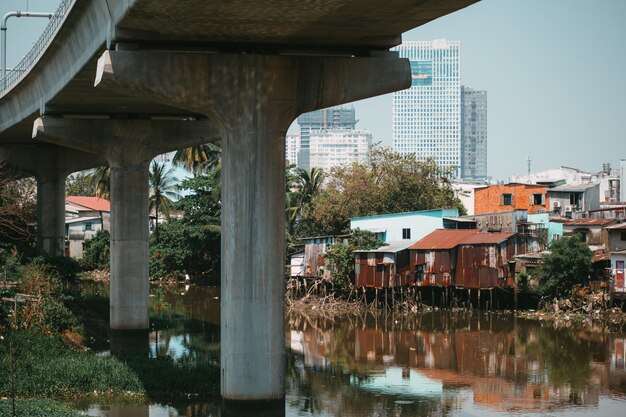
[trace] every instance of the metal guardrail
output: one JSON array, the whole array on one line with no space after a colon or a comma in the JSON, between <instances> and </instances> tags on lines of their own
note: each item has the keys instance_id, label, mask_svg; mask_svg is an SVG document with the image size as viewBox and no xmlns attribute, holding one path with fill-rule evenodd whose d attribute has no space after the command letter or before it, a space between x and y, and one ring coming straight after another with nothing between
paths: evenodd
<instances>
[{"instance_id":1,"label":"metal guardrail","mask_svg":"<svg viewBox=\"0 0 626 417\"><path fill-rule=\"evenodd\" d=\"M73 2L73 0L62 0L54 14L50 19L48 24L38 39L30 50L22 59L18 64L14 66L11 72L7 72L6 76L0 81L0 94L11 88L20 79L22 75L29 70L44 51L56 32L68 10Z\"/></svg>"}]
</instances>

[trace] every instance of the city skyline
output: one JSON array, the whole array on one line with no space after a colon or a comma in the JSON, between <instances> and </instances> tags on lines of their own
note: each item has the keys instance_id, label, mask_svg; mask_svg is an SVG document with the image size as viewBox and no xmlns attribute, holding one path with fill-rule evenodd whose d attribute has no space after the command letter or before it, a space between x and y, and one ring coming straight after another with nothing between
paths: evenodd
<instances>
[{"instance_id":1,"label":"city skyline","mask_svg":"<svg viewBox=\"0 0 626 417\"><path fill-rule=\"evenodd\" d=\"M538 0L482 0L476 4L405 33L403 41L440 39L459 40L463 44L462 61L463 84L489 93L489 127L488 174L499 180L506 180L513 174L526 173L528 156L532 158L532 170L537 171L565 165L592 171L600 171L605 161L618 168L620 159L626 157L626 148L623 144L626 121L623 115L626 104L626 85L622 73L626 63L626 27L621 21L626 12L626 1L606 0L600 3L589 0L553 0L549 2ZM360 120L356 128L371 130L375 141L391 148L392 142L391 94L353 103ZM11 19L9 23L7 61L9 67L14 66L29 49L47 23L45 19ZM57 7L59 1L29 0L30 11L51 11ZM16 10L26 10L26 0L10 0L0 3L0 13ZM290 132L297 132L295 120Z\"/></svg>"}]
</instances>

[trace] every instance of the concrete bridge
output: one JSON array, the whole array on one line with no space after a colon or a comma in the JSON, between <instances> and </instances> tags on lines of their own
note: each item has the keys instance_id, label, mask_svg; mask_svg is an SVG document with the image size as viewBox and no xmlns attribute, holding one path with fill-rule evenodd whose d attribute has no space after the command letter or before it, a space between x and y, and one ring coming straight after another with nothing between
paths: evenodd
<instances>
[{"instance_id":1,"label":"concrete bridge","mask_svg":"<svg viewBox=\"0 0 626 417\"><path fill-rule=\"evenodd\" d=\"M200 0L62 0L59 9L35 47L0 84L0 154L11 165L38 177L39 232L40 250L51 255L63 254L64 208L63 184L68 173L106 163L111 166L111 330L116 334L148 332L148 162L157 154L221 138L223 149L221 380L222 397L235 401L268 401L284 399L284 312L283 289L284 246L284 137L291 122L301 113L408 88L410 84L409 62L388 50L401 42L401 33L471 4L478 0L322 0L311 2L280 0L264 2L241 0L223 2Z\"/></svg>"}]
</instances>

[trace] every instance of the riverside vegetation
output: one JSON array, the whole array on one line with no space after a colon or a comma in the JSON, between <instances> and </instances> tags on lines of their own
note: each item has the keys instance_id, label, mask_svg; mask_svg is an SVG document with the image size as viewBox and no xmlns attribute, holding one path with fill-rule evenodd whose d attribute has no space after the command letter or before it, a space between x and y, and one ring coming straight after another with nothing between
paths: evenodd
<instances>
[{"instance_id":1,"label":"riverside vegetation","mask_svg":"<svg viewBox=\"0 0 626 417\"><path fill-rule=\"evenodd\" d=\"M132 357L121 359L108 355L99 355L94 352L106 346L108 326L108 299L102 296L81 294L69 285L79 267L70 260L36 258L25 265L16 264L13 273L15 286L4 285L0 292L0 375L7 376L0 379L0 415L31 416L43 415L56 417L77 415L63 402L96 398L102 402L114 399L118 401L143 402L152 398L181 398L191 393L203 396L211 396L219 394L219 369L214 364L206 363L191 364L181 363L165 358ZM154 330L164 324L162 318L151 318Z\"/></svg>"}]
</instances>

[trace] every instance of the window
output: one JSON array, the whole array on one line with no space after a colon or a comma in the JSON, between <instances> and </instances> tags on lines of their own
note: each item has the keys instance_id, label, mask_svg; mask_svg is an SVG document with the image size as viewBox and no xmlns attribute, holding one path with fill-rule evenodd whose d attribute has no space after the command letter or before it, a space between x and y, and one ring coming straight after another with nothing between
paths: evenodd
<instances>
[{"instance_id":1,"label":"window","mask_svg":"<svg viewBox=\"0 0 626 417\"><path fill-rule=\"evenodd\" d=\"M626 241L626 231L622 231L621 234L621 241Z\"/></svg>"},{"instance_id":2,"label":"window","mask_svg":"<svg viewBox=\"0 0 626 417\"><path fill-rule=\"evenodd\" d=\"M506 194L502 194L502 197L501 204L507 206L508 204L508 206L512 205L513 199L513 198L512 194L508 193Z\"/></svg>"},{"instance_id":3,"label":"window","mask_svg":"<svg viewBox=\"0 0 626 417\"><path fill-rule=\"evenodd\" d=\"M92 227L92 222L86 222L84 225L84 231L89 231L93 230Z\"/></svg>"},{"instance_id":4,"label":"window","mask_svg":"<svg viewBox=\"0 0 626 417\"><path fill-rule=\"evenodd\" d=\"M534 193L536 194L532 194L531 199L531 205L544 205L545 203L545 201L544 194L538 193Z\"/></svg>"},{"instance_id":5,"label":"window","mask_svg":"<svg viewBox=\"0 0 626 417\"><path fill-rule=\"evenodd\" d=\"M570 204L573 205L578 206L580 203L580 193L570 193Z\"/></svg>"},{"instance_id":6,"label":"window","mask_svg":"<svg viewBox=\"0 0 626 417\"><path fill-rule=\"evenodd\" d=\"M411 229L409 228L403 228L402 231L402 239L410 239L411 237Z\"/></svg>"}]
</instances>

